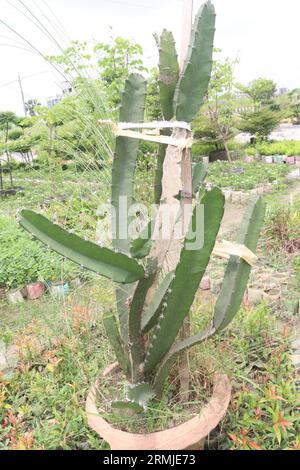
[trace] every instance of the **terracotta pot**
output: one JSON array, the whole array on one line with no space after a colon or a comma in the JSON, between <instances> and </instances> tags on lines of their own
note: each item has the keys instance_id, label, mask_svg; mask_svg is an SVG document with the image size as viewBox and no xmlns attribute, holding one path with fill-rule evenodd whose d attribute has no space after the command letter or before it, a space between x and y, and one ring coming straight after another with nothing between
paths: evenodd
<instances>
[{"instance_id":1,"label":"terracotta pot","mask_svg":"<svg viewBox=\"0 0 300 470\"><path fill-rule=\"evenodd\" d=\"M215 379L212 397L208 403L203 409L199 415L182 424L163 431L145 434L135 434L117 429L99 415L95 400L97 387L99 382L97 381L91 389L86 400L86 409L88 424L95 431L109 444L112 450L184 450L189 449L198 450L203 449L204 443L206 438L212 430L216 428L220 421L224 418L230 401L231 393L231 383L226 375L216 374Z\"/></svg>"},{"instance_id":2,"label":"terracotta pot","mask_svg":"<svg viewBox=\"0 0 300 470\"><path fill-rule=\"evenodd\" d=\"M32 283L26 286L26 295L29 300L36 300L42 297L45 291L45 287L43 283L41 282L35 282L37 283Z\"/></svg>"}]
</instances>

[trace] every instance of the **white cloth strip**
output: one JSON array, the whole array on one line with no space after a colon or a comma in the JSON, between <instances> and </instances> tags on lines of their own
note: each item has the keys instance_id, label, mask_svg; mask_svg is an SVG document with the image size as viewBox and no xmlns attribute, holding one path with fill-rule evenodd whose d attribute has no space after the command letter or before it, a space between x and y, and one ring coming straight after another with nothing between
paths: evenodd
<instances>
[{"instance_id":1,"label":"white cloth strip","mask_svg":"<svg viewBox=\"0 0 300 470\"><path fill-rule=\"evenodd\" d=\"M193 143L193 138L185 139L177 139L170 136L158 135L159 136L152 135L142 132L134 132L136 131L118 129L115 133L116 136L129 137L129 138L138 139L151 142L169 145L177 147L181 149L187 148L191 148Z\"/></svg>"},{"instance_id":2,"label":"white cloth strip","mask_svg":"<svg viewBox=\"0 0 300 470\"><path fill-rule=\"evenodd\" d=\"M257 262L258 258L250 249L243 245L226 241L216 242L213 252L214 255L227 259L229 259L231 255L237 256L243 259L251 266L252 266Z\"/></svg>"},{"instance_id":3,"label":"white cloth strip","mask_svg":"<svg viewBox=\"0 0 300 470\"><path fill-rule=\"evenodd\" d=\"M125 137L147 141L174 146L180 148L180 149L191 148L193 143L193 138L179 139L170 136L160 135L154 135L153 129L159 130L165 128L181 128L190 131L190 124L179 121L169 122L171 121L156 121L149 123L116 123L111 120L99 120L98 123L103 124L110 125L115 135ZM138 129L139 127L143 132L138 132L130 129Z\"/></svg>"},{"instance_id":4,"label":"white cloth strip","mask_svg":"<svg viewBox=\"0 0 300 470\"><path fill-rule=\"evenodd\" d=\"M174 128L185 129L189 131L191 131L191 125L188 123L181 121L152 121L154 122L144 123L130 123L122 122L118 123L118 127L121 129L155 129Z\"/></svg>"},{"instance_id":5,"label":"white cloth strip","mask_svg":"<svg viewBox=\"0 0 300 470\"><path fill-rule=\"evenodd\" d=\"M98 122L101 124L107 124L116 126L121 129L155 129L174 128L185 129L191 132L191 124L183 121L155 121L143 123L123 122L115 123L111 120L99 120Z\"/></svg>"}]
</instances>

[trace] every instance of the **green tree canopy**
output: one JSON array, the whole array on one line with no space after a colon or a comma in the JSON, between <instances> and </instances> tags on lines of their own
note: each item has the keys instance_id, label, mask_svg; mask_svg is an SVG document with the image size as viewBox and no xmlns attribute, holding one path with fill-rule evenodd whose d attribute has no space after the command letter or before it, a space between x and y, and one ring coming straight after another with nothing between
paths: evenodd
<instances>
[{"instance_id":1,"label":"green tree canopy","mask_svg":"<svg viewBox=\"0 0 300 470\"><path fill-rule=\"evenodd\" d=\"M248 86L239 85L239 89L253 100L254 106L259 105L270 104L276 92L277 86L275 82L269 79L262 78L258 78L250 83L250 85Z\"/></svg>"},{"instance_id":2,"label":"green tree canopy","mask_svg":"<svg viewBox=\"0 0 300 470\"><path fill-rule=\"evenodd\" d=\"M230 155L227 144L228 141L233 138L236 133L236 123L237 117L236 110L238 106L234 74L235 67L238 61L235 59L226 58L225 60L215 60L213 66L212 74L206 102L200 113L195 120L193 125L195 137L206 143L212 143L218 149L225 149L229 162L230 160ZM222 51L216 50L217 54Z\"/></svg>"},{"instance_id":3,"label":"green tree canopy","mask_svg":"<svg viewBox=\"0 0 300 470\"><path fill-rule=\"evenodd\" d=\"M253 136L255 136L260 140L266 140L274 129L277 127L281 120L281 114L266 107L260 107L262 108L253 111L249 111L242 114L239 122L238 127L241 131L249 133Z\"/></svg>"}]
</instances>

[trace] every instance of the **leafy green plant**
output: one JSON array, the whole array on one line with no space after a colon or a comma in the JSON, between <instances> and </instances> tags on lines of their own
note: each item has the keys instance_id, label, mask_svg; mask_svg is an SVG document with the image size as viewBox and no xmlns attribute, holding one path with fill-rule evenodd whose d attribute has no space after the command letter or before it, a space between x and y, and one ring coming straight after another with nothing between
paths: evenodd
<instances>
[{"instance_id":1,"label":"leafy green plant","mask_svg":"<svg viewBox=\"0 0 300 470\"><path fill-rule=\"evenodd\" d=\"M256 136L258 140L262 141L267 140L272 131L277 127L280 122L282 118L281 114L277 111L273 111L273 110L266 107L261 107L260 109L256 109L252 111L248 111L241 114L241 118L237 124L237 128L243 132L247 132L254 136Z\"/></svg>"},{"instance_id":2,"label":"leafy green plant","mask_svg":"<svg viewBox=\"0 0 300 470\"><path fill-rule=\"evenodd\" d=\"M0 259L0 287L13 288L23 287L28 283L37 281L60 280L62 276L66 279L73 279L79 271L71 263L66 262L62 266L62 258L51 251L45 249L42 245L35 242L25 233L19 229L15 222L9 218L4 216L0 216L0 242L1 246Z\"/></svg>"},{"instance_id":3,"label":"leafy green plant","mask_svg":"<svg viewBox=\"0 0 300 470\"><path fill-rule=\"evenodd\" d=\"M238 104L234 80L234 70L237 60L232 60L228 58L223 61L214 59L212 75L208 91L208 94L204 109L194 121L193 126L195 138L198 138L205 143L212 143L216 150L225 149L228 161L232 162L228 144L233 138L236 133L236 111ZM216 52L222 52L217 49Z\"/></svg>"},{"instance_id":4,"label":"leafy green plant","mask_svg":"<svg viewBox=\"0 0 300 470\"><path fill-rule=\"evenodd\" d=\"M222 162L215 162L209 165L208 170L208 181L222 188L231 188L235 190L250 190L266 183L280 183L285 175L291 170L287 165L271 165L258 162L247 164L239 162L231 166L226 162ZM238 168L237 172L234 168Z\"/></svg>"},{"instance_id":5,"label":"leafy green plant","mask_svg":"<svg viewBox=\"0 0 300 470\"><path fill-rule=\"evenodd\" d=\"M300 141L289 141L285 141L277 142L263 142L257 143L255 147L261 155L282 155L293 156L300 155Z\"/></svg>"},{"instance_id":6,"label":"leafy green plant","mask_svg":"<svg viewBox=\"0 0 300 470\"><path fill-rule=\"evenodd\" d=\"M106 311L103 319L106 333L120 365L129 383L127 396L114 402L113 407L141 411L145 410L149 401L154 397L160 397L166 380L174 363L181 354L194 346L219 333L228 325L239 309L251 269L247 262L238 256L231 256L225 273L222 290L216 304L212 323L206 330L181 340L177 340L178 334L191 308L198 288L212 254L224 212L224 197L220 189L216 188L206 190L201 186L206 172L196 171L194 193L197 194L189 228L181 252L179 261L170 278L162 280L163 286L157 282L163 273L163 264L155 248L161 248L161 241L151 240L152 232L147 230L145 236L141 232L137 240L121 236L120 225L127 227L133 218L119 206L120 197L125 198L129 208L134 201L134 181L138 152L138 141L124 137L117 137L112 172L112 204L115 210L116 229L113 235L113 248L102 247L68 232L61 227L52 223L42 216L25 209L20 214L20 222L22 226L49 247L78 264L120 284L116 291L118 319L113 311ZM212 3L208 0L196 15L190 46L184 67L175 87L173 81L165 80L160 90L164 116L171 108L173 118L190 123L201 106L207 92L212 64L213 43L215 27L215 12ZM134 74L127 79L123 94L119 118L120 122L143 122L146 93L146 83L142 76ZM249 207L236 241L255 252L263 220L265 208L261 198L256 198ZM190 250L190 243L195 242L203 227L197 222L199 206L204 208L203 244ZM161 47L167 47L167 53L172 55L172 64L176 61L176 50L170 46L172 40L161 41ZM180 190L175 198L181 199Z\"/></svg>"},{"instance_id":7,"label":"leafy green plant","mask_svg":"<svg viewBox=\"0 0 300 470\"><path fill-rule=\"evenodd\" d=\"M290 360L289 337L287 330L280 331L277 323L266 305L262 304L254 310L242 310L230 328L227 332L227 340L219 345L223 355L233 354L232 359L235 365L234 373L235 377L232 400L226 418L218 435L211 436L210 449L255 450L299 450L299 421L297 417L297 388L294 379L294 369Z\"/></svg>"},{"instance_id":8,"label":"leafy green plant","mask_svg":"<svg viewBox=\"0 0 300 470\"><path fill-rule=\"evenodd\" d=\"M280 203L272 206L267 213L265 229L266 247L267 245L269 251L273 252L284 251L288 253L294 253L300 250L300 197L296 197L292 203L284 205Z\"/></svg>"}]
</instances>

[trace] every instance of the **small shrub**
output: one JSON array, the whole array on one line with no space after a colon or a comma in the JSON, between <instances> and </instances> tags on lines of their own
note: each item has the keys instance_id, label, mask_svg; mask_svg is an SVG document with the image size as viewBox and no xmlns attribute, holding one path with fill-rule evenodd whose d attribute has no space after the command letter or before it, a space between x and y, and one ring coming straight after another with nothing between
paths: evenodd
<instances>
[{"instance_id":1,"label":"small shrub","mask_svg":"<svg viewBox=\"0 0 300 470\"><path fill-rule=\"evenodd\" d=\"M0 287L15 288L22 287L30 282L41 281L65 279L71 279L77 276L80 269L68 262L62 263L62 258L58 255L48 250L42 245L35 241L31 240L30 236L19 228L14 220L4 216L0 216Z\"/></svg>"},{"instance_id":2,"label":"small shrub","mask_svg":"<svg viewBox=\"0 0 300 470\"><path fill-rule=\"evenodd\" d=\"M300 250L300 197L297 197L293 203L288 205L278 204L270 207L267 216L265 232L267 248L272 252L284 250L288 253L294 253Z\"/></svg>"},{"instance_id":3,"label":"small shrub","mask_svg":"<svg viewBox=\"0 0 300 470\"><path fill-rule=\"evenodd\" d=\"M267 142L257 143L255 149L262 155L280 155L295 156L300 155L300 141L289 141L285 141L275 142Z\"/></svg>"},{"instance_id":4,"label":"small shrub","mask_svg":"<svg viewBox=\"0 0 300 470\"><path fill-rule=\"evenodd\" d=\"M245 191L250 190L263 184L277 181L279 183L286 174L290 171L290 167L281 164L273 165L256 162L251 164L247 164L240 162L236 163L236 165L239 169L239 173L234 172L235 168L227 162L222 162L218 161L209 165L208 181L222 188L231 188L235 190L243 190Z\"/></svg>"}]
</instances>

